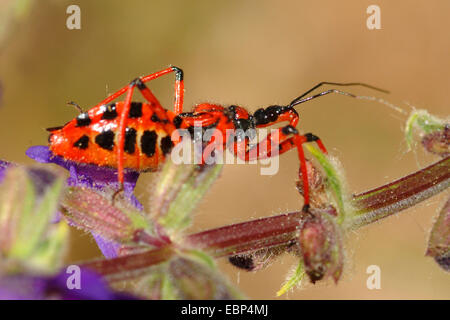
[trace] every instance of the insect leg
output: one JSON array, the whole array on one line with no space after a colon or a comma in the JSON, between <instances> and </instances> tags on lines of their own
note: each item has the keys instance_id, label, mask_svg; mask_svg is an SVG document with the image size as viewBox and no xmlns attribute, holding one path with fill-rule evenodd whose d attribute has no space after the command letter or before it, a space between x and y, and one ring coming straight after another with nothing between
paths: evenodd
<instances>
[{"instance_id":1,"label":"insect leg","mask_svg":"<svg viewBox=\"0 0 450 320\"><path fill-rule=\"evenodd\" d=\"M308 142L316 142L323 153L327 153L327 151L320 139L316 136L310 133L301 136L294 127L289 125L282 128L277 129L274 136L271 132L260 142L248 150L248 141L234 142L234 154L245 161L249 161L257 159L264 159L282 154L294 148L297 148L300 165L300 171L302 175L304 203L303 211L308 211L310 202L308 175L305 157L302 144Z\"/></svg>"},{"instance_id":2,"label":"insect leg","mask_svg":"<svg viewBox=\"0 0 450 320\"><path fill-rule=\"evenodd\" d=\"M182 112L183 101L184 97L184 92L183 71L177 67L173 66L160 71L146 76L140 77L140 80L144 83L158 78L168 73L175 72L175 101L174 112L177 114ZM106 104L116 99L127 92L129 89L129 85L127 85L117 91L96 105L95 107L101 106ZM152 93L152 99L156 99Z\"/></svg>"}]
</instances>

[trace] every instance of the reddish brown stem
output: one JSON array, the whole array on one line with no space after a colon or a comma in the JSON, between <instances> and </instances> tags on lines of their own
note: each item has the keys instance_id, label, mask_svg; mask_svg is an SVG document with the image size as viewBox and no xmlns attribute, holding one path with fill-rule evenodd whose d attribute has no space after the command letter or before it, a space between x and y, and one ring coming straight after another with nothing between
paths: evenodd
<instances>
[{"instance_id":1,"label":"reddish brown stem","mask_svg":"<svg viewBox=\"0 0 450 320\"><path fill-rule=\"evenodd\" d=\"M384 186L353 196L353 205L356 209L356 214L350 223L350 227L357 228L366 225L410 207L446 189L450 184L450 156L414 173ZM215 257L220 257L242 253L289 243L296 241L296 229L302 216L300 211L287 214L279 215L245 222L205 231L187 236L185 244L203 250ZM82 266L90 268L111 279L120 279L131 277L153 265L168 260L175 252L169 244L168 246L158 249L108 260L104 260L88 263Z\"/></svg>"},{"instance_id":2,"label":"reddish brown stem","mask_svg":"<svg viewBox=\"0 0 450 320\"><path fill-rule=\"evenodd\" d=\"M139 276L152 266L169 260L175 252L169 244L167 246L157 249L147 251L142 253L132 254L111 259L100 259L82 264L80 267L90 269L99 273L111 281L116 281L123 280Z\"/></svg>"},{"instance_id":3,"label":"reddish brown stem","mask_svg":"<svg viewBox=\"0 0 450 320\"><path fill-rule=\"evenodd\" d=\"M417 172L383 186L354 196L353 199L353 205L356 209L356 215L353 219L351 228L358 228L376 221L413 206L418 203L425 200L449 187L450 183L450 157L447 157Z\"/></svg>"}]
</instances>

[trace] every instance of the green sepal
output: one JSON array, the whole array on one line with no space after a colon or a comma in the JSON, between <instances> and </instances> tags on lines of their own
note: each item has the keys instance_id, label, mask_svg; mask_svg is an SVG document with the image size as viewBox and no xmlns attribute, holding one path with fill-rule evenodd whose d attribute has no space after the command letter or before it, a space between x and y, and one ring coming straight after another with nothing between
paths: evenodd
<instances>
[{"instance_id":1,"label":"green sepal","mask_svg":"<svg viewBox=\"0 0 450 320\"><path fill-rule=\"evenodd\" d=\"M345 187L338 169L337 169L335 164L331 161L329 157L322 152L311 144L306 144L304 145L313 157L317 160L321 167L326 178L325 182L327 186L327 191L330 190L334 196L330 198L335 200L338 211L338 215L337 222L341 225L345 220L347 213L353 213L353 209L347 200L347 195L345 191Z\"/></svg>"},{"instance_id":2,"label":"green sepal","mask_svg":"<svg viewBox=\"0 0 450 320\"><path fill-rule=\"evenodd\" d=\"M2 187L9 189L9 199L2 198L0 201L14 201L9 204L14 215L17 215L17 223L13 241L9 251L9 257L26 260L41 244L50 226L50 222L57 212L59 199L64 183L64 178L59 176L46 188L43 195L38 198L35 187L25 168L17 167L8 170ZM5 215L3 211L0 215Z\"/></svg>"},{"instance_id":3,"label":"green sepal","mask_svg":"<svg viewBox=\"0 0 450 320\"><path fill-rule=\"evenodd\" d=\"M300 259L299 263L293 273L286 281L277 293L278 298L279 296L283 295L296 286L300 284L301 280L303 279L305 275L305 271L303 265L303 263Z\"/></svg>"},{"instance_id":4,"label":"green sepal","mask_svg":"<svg viewBox=\"0 0 450 320\"><path fill-rule=\"evenodd\" d=\"M439 131L443 130L445 126L448 121L439 118L430 114L425 110L414 110L410 115L406 123L405 130L405 136L408 148L408 151L410 151L414 144L414 129L418 129L423 134L428 134Z\"/></svg>"},{"instance_id":5,"label":"green sepal","mask_svg":"<svg viewBox=\"0 0 450 320\"><path fill-rule=\"evenodd\" d=\"M150 215L158 220L159 223L170 232L183 229L189 226L192 220L191 213L220 174L223 165L219 164L202 166L191 164L178 165L173 163L169 158L164 165L153 196L150 203Z\"/></svg>"}]
</instances>

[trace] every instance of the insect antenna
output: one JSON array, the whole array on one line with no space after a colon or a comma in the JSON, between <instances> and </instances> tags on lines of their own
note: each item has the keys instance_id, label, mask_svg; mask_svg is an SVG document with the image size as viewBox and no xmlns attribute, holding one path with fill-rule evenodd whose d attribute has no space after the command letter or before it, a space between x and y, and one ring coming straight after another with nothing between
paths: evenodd
<instances>
[{"instance_id":1,"label":"insect antenna","mask_svg":"<svg viewBox=\"0 0 450 320\"><path fill-rule=\"evenodd\" d=\"M348 96L354 98L358 99L362 99L376 101L385 105L403 114L407 114L404 110L393 104L381 98L370 96L362 96L347 92L336 89L330 89L311 96L305 97L310 93L316 89L324 85L347 86L361 86L384 93L388 94L389 91L370 85L363 83L347 83L325 82L321 82L290 102L289 107L293 107L300 104L331 93L335 93Z\"/></svg>"},{"instance_id":2,"label":"insect antenna","mask_svg":"<svg viewBox=\"0 0 450 320\"><path fill-rule=\"evenodd\" d=\"M73 101L69 101L68 103L67 101L67 105L75 107L80 113L83 113L84 112L82 108L76 103Z\"/></svg>"}]
</instances>

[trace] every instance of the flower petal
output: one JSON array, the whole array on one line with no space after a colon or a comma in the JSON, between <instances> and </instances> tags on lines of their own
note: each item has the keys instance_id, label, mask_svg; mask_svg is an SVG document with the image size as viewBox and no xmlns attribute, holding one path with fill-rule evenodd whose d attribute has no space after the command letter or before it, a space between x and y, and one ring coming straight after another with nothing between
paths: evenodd
<instances>
[{"instance_id":1,"label":"flower petal","mask_svg":"<svg viewBox=\"0 0 450 320\"><path fill-rule=\"evenodd\" d=\"M11 165L12 167L12 164L8 162L0 160L0 182L2 182L5 174L6 168L10 167Z\"/></svg>"},{"instance_id":2,"label":"flower petal","mask_svg":"<svg viewBox=\"0 0 450 320\"><path fill-rule=\"evenodd\" d=\"M71 281L70 277L75 276L71 273L67 273L65 269L55 276L12 275L0 278L0 300L36 300L51 299L74 300L125 300L136 299L136 297L126 293L117 292L113 291L99 275L87 269L80 269L79 274L79 287L75 287L71 289L68 285Z\"/></svg>"},{"instance_id":3,"label":"flower petal","mask_svg":"<svg viewBox=\"0 0 450 320\"><path fill-rule=\"evenodd\" d=\"M69 185L87 186L92 188L101 189L107 185L118 187L117 174L117 170L113 168L99 166L91 164L84 164L73 161L67 160L59 156L54 155L47 146L31 146L26 152L27 156L41 163L54 163L68 170L71 176L69 182L68 180ZM125 193L133 191L140 173L133 170L125 170L124 175L124 183Z\"/></svg>"},{"instance_id":4,"label":"flower petal","mask_svg":"<svg viewBox=\"0 0 450 320\"><path fill-rule=\"evenodd\" d=\"M36 161L43 163L54 163L68 170L70 175L66 183L70 186L76 186L92 188L98 190L104 190L107 188L119 189L117 174L117 170L113 168L99 166L91 164L84 164L71 161L55 155L49 150L48 146L32 146L26 151L26 155ZM143 206L136 198L133 193L137 181L139 177L139 172L132 170L125 170L124 175L124 193L134 207L142 211ZM117 249L121 246L103 238L99 235L93 235L101 251L109 258L118 256Z\"/></svg>"}]
</instances>

